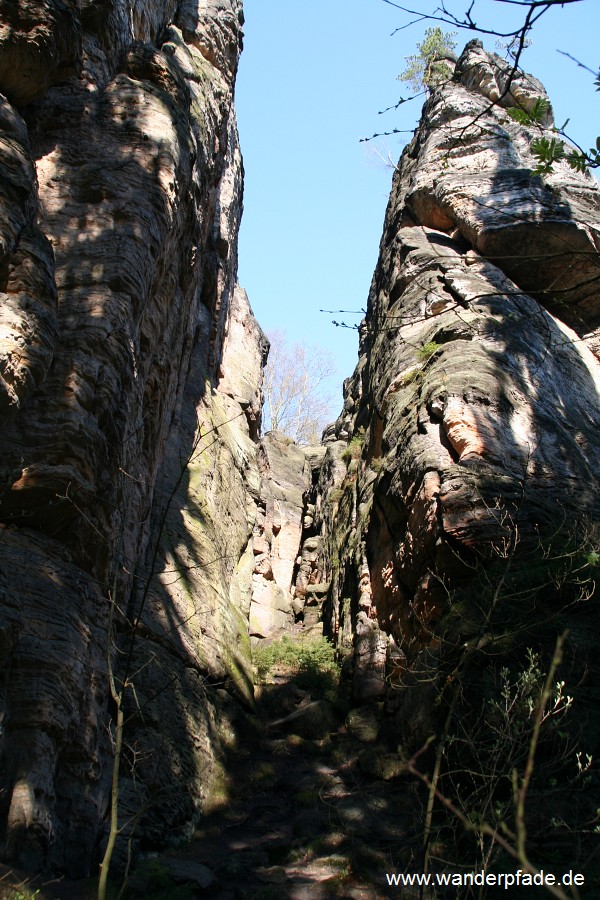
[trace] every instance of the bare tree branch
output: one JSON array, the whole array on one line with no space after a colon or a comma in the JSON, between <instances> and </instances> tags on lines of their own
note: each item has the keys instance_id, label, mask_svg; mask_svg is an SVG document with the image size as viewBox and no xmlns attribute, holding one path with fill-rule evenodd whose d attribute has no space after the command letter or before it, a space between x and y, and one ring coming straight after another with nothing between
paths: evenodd
<instances>
[{"instance_id":1,"label":"bare tree branch","mask_svg":"<svg viewBox=\"0 0 600 900\"><path fill-rule=\"evenodd\" d=\"M333 398L330 391L331 380L336 374L335 360L330 352L322 348L304 345L299 343L290 344L283 332L275 331L268 334L271 346L264 376L263 389L265 401L265 431L274 430L283 432L300 444L318 443L323 429L334 415Z\"/></svg>"}]
</instances>

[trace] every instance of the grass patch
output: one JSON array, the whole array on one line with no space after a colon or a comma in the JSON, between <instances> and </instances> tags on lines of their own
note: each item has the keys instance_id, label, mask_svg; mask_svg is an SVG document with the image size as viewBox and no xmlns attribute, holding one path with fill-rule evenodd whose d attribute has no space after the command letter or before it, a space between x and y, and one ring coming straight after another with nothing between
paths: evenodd
<instances>
[{"instance_id":1,"label":"grass patch","mask_svg":"<svg viewBox=\"0 0 600 900\"><path fill-rule=\"evenodd\" d=\"M352 438L346 448L341 455L341 459L348 464L354 460L358 460L361 455L365 438L364 429L360 429Z\"/></svg>"},{"instance_id":2,"label":"grass patch","mask_svg":"<svg viewBox=\"0 0 600 900\"><path fill-rule=\"evenodd\" d=\"M371 470L378 474L385 468L385 463L386 461L384 456L380 456L378 457L373 457L369 463Z\"/></svg>"},{"instance_id":3,"label":"grass patch","mask_svg":"<svg viewBox=\"0 0 600 900\"><path fill-rule=\"evenodd\" d=\"M424 379L424 371L419 367L414 367L407 372L402 378L401 387L407 387L411 385L420 385Z\"/></svg>"},{"instance_id":4,"label":"grass patch","mask_svg":"<svg viewBox=\"0 0 600 900\"><path fill-rule=\"evenodd\" d=\"M323 636L312 637L308 639L294 641L285 635L282 639L268 643L259 643L253 649L253 662L256 672L258 683L267 683L272 675L277 671L288 675L300 688L328 699L335 699L339 678L340 669L335 657L335 650L332 644Z\"/></svg>"},{"instance_id":5,"label":"grass patch","mask_svg":"<svg viewBox=\"0 0 600 900\"><path fill-rule=\"evenodd\" d=\"M425 362L431 358L435 353L442 345L434 341L429 341L421 346L416 352L418 358L421 362Z\"/></svg>"}]
</instances>

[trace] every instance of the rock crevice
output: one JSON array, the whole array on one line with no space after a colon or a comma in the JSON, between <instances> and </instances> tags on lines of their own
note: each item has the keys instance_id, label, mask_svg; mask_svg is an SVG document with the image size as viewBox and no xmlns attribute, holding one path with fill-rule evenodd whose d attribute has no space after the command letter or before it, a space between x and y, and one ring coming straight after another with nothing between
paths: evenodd
<instances>
[{"instance_id":1,"label":"rock crevice","mask_svg":"<svg viewBox=\"0 0 600 900\"><path fill-rule=\"evenodd\" d=\"M344 383L344 408L318 448L299 447L279 433L261 433L262 372L269 346L237 281L237 235L242 208L242 164L232 100L244 19L239 0L72 2L68 0L0 0L0 491L0 831L2 860L33 870L83 876L93 871L105 847L115 733L111 675L124 690L127 750L121 762L119 817L123 826L115 856L189 838L203 814L226 795L228 751L239 753L237 723L255 709L251 643L312 631L321 616L351 685L337 712L355 704L346 725L386 745L359 753L364 776L395 780L403 770L398 745L414 753L439 726L451 685L476 656L480 682L498 680L502 659L526 658L525 641L552 651L554 622L579 616L568 651L585 718L599 679L593 656L597 627L588 611L600 515L600 365L598 361L600 193L597 183L560 162L544 180L534 174L530 142L536 132L506 114L512 106L531 111L546 92L536 80L520 74L507 89L507 66L476 42L468 43L450 80L431 91L419 126L395 173L355 371ZM293 690L273 726L318 742L339 726L328 701L315 697L296 711ZM551 107L545 103L540 132L551 135Z\"/></svg>"}]
</instances>

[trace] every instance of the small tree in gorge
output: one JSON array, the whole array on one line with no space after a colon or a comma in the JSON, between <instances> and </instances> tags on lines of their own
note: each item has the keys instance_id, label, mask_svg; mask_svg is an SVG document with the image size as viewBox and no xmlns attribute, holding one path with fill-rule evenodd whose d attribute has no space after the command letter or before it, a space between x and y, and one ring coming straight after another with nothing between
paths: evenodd
<instances>
[{"instance_id":1,"label":"small tree in gorge","mask_svg":"<svg viewBox=\"0 0 600 900\"><path fill-rule=\"evenodd\" d=\"M554 8L562 8L591 2L589 0L492 0L499 5L499 13L507 3L523 10L523 21L514 28L507 27L500 18L498 27L483 24L477 17L482 13L473 2L466 2L462 12L452 12L450 4L430 5L430 11L423 10L423 4L405 5L394 0L381 0L415 19L398 27L397 31L424 21L432 21L453 26L472 35L493 36L498 38L510 58L510 69L503 97L509 92L512 79L522 71L520 63L523 51L531 44L531 35L536 22ZM456 47L452 38L457 32L445 33L439 25L426 30L424 42L417 44L418 53L406 58L408 66L399 76L399 80L408 82L417 95L450 76L449 67L444 65L444 57ZM600 167L600 135L596 138L594 147L585 150L565 132L569 119L560 127L554 127L557 138L539 137L531 142L531 151L539 163L533 173L544 175L552 173L554 163L564 159L573 170L583 172ZM517 106L514 110L522 125L538 126L541 121L536 115ZM596 90L600 91L600 71L589 67L567 52L559 50L576 64L594 76ZM398 104L383 111L395 109L406 101L402 97ZM398 134L397 128L383 134Z\"/></svg>"},{"instance_id":2,"label":"small tree in gorge","mask_svg":"<svg viewBox=\"0 0 600 900\"><path fill-rule=\"evenodd\" d=\"M322 348L288 342L284 333L280 331L268 332L270 349L263 382L264 404L264 431L276 430L284 433L300 444L318 443L323 429L334 415L334 400L331 390L331 379L337 374L333 354Z\"/></svg>"},{"instance_id":3,"label":"small tree in gorge","mask_svg":"<svg viewBox=\"0 0 600 900\"><path fill-rule=\"evenodd\" d=\"M406 81L415 93L425 90L450 77L452 73L450 67L443 61L453 53L457 43L452 39L456 32L446 33L439 27L434 27L426 29L424 41L417 44L418 53L405 58L408 66L398 77L399 81Z\"/></svg>"}]
</instances>

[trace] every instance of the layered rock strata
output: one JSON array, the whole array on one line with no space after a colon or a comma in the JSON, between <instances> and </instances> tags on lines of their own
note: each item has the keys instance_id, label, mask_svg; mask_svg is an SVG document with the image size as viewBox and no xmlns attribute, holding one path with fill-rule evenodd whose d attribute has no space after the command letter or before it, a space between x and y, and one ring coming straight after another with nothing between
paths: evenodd
<instances>
[{"instance_id":1,"label":"layered rock strata","mask_svg":"<svg viewBox=\"0 0 600 900\"><path fill-rule=\"evenodd\" d=\"M290 629L302 608L294 596L294 581L302 535L306 493L310 485L310 470L304 450L283 434L271 431L261 440L259 462L261 477L260 502L255 527L253 545L255 555L252 600L249 624L251 637L268 638Z\"/></svg>"},{"instance_id":2,"label":"layered rock strata","mask_svg":"<svg viewBox=\"0 0 600 900\"><path fill-rule=\"evenodd\" d=\"M255 639L276 638L292 630L301 630L307 625L315 626L319 618L319 607L328 586L322 579L323 572L321 546L318 483L325 452L325 446L300 446L280 432L269 432L260 440L259 465L261 476L258 509L254 530L253 546L255 557L253 586L249 625L251 637ZM306 607L311 607L309 616Z\"/></svg>"},{"instance_id":3,"label":"layered rock strata","mask_svg":"<svg viewBox=\"0 0 600 900\"><path fill-rule=\"evenodd\" d=\"M108 666L134 686L127 695L129 755L123 764L122 811L141 819L135 840L176 837L189 829L218 770L218 747L227 734L222 687L251 702L247 629L253 559L251 540L258 475L254 442L260 418L260 370L266 344L236 283L236 244L241 205L241 164L232 102L243 16L239 0L79 3L68 0L0 1L0 298L1 535L0 539L2 768L0 800L4 859L32 868L87 874L97 860L111 774L113 735ZM237 336L243 330L248 338L243 377L234 375Z\"/></svg>"},{"instance_id":4,"label":"layered rock strata","mask_svg":"<svg viewBox=\"0 0 600 900\"><path fill-rule=\"evenodd\" d=\"M354 661L354 696L361 701L384 695L388 686L428 656L416 707L408 698L402 726L423 741L430 731L437 675L444 667L439 654L450 602L458 586L470 583L479 603L484 631L490 620L484 572L509 570L521 552L532 554L531 570L555 551L565 561L571 548L589 546L600 518L600 366L594 352L600 319L600 189L594 180L559 163L547 178L534 177L530 142L544 127L520 125L505 113L507 107L529 108L546 93L538 82L523 76L505 94L506 64L471 41L458 61L453 79L431 91L420 125L397 166L361 339L359 366L345 385L345 407L331 435L323 472L321 521L326 546L325 571L332 576L327 615L331 632ZM559 590L549 581L544 590L522 593L532 624L555 608ZM346 440L345 469L340 471L339 438Z\"/></svg>"}]
</instances>

